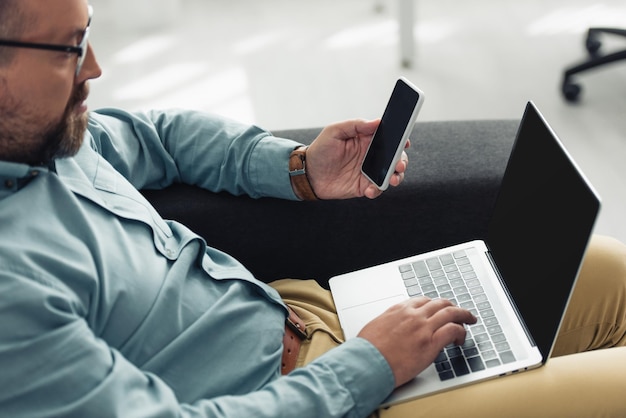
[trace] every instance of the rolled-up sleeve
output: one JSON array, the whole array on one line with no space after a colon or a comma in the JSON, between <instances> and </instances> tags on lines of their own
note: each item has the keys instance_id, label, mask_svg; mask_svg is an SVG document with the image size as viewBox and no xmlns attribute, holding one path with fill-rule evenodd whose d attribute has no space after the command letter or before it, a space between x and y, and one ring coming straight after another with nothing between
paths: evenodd
<instances>
[{"instance_id":1,"label":"rolled-up sleeve","mask_svg":"<svg viewBox=\"0 0 626 418\"><path fill-rule=\"evenodd\" d=\"M116 109L101 109L91 114L89 128L94 148L137 188L163 188L177 182L196 185L215 192L226 191L235 195L247 194L252 197L268 196L295 200L288 173L288 158L291 151L300 144L292 140L274 137L271 133L253 125L247 125L212 114L183 110L154 111L143 113L131 113Z\"/></svg>"}]
</instances>

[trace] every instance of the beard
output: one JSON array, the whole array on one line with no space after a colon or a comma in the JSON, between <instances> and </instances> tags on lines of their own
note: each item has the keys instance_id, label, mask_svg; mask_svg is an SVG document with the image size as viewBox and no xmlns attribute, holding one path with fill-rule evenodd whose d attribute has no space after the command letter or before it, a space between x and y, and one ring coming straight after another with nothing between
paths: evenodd
<instances>
[{"instance_id":1,"label":"beard","mask_svg":"<svg viewBox=\"0 0 626 418\"><path fill-rule=\"evenodd\" d=\"M0 105L0 113L3 117L0 121L0 159L8 161L33 165L49 165L54 159L69 157L75 155L81 147L87 126L88 114L75 112L76 107L84 101L88 95L88 87L86 81L75 88L60 119L41 126L41 121L31 112L25 111L23 106L16 105L16 100L6 100L10 103Z\"/></svg>"}]
</instances>

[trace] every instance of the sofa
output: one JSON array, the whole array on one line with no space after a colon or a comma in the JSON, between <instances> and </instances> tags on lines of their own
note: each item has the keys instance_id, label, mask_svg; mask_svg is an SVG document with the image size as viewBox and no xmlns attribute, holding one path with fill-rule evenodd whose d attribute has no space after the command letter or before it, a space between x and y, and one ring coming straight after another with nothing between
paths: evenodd
<instances>
[{"instance_id":1,"label":"sofa","mask_svg":"<svg viewBox=\"0 0 626 418\"><path fill-rule=\"evenodd\" d=\"M407 151L410 162L405 181L400 187L391 188L374 201L365 198L339 201L288 201L270 198L253 199L246 196L237 197L226 193L213 193L188 185L176 184L164 190L142 191L164 218L178 220L205 238L208 244L235 256L259 279L266 282L282 278L316 279L325 288L333 275L412 255L416 253L484 236L519 123L515 120L483 120L473 121L418 122L411 134L412 147ZM316 137L322 128L273 131L274 136L290 138L307 144Z\"/></svg>"}]
</instances>

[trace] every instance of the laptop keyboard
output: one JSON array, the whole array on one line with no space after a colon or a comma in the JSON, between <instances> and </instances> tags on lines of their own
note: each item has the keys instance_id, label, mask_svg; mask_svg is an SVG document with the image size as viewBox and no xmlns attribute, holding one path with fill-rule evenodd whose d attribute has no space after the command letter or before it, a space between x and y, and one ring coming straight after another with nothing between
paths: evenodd
<instances>
[{"instance_id":1,"label":"laptop keyboard","mask_svg":"<svg viewBox=\"0 0 626 418\"><path fill-rule=\"evenodd\" d=\"M445 298L457 305L470 311L479 319L475 325L466 325L467 334L465 342L461 346L451 345L444 348L434 361L441 380L445 380L515 361L514 356L489 301L489 300L464 250L402 265L399 269L410 297L425 296L432 299Z\"/></svg>"}]
</instances>

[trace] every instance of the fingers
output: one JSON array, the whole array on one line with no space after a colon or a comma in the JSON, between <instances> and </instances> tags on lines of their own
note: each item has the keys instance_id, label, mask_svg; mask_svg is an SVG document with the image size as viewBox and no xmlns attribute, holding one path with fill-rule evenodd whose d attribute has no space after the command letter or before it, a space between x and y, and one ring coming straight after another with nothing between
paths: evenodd
<instances>
[{"instance_id":1,"label":"fingers","mask_svg":"<svg viewBox=\"0 0 626 418\"><path fill-rule=\"evenodd\" d=\"M375 119L367 121L363 120L357 120L355 126L355 130L357 134L368 135L373 135L380 123L380 119Z\"/></svg>"},{"instance_id":2,"label":"fingers","mask_svg":"<svg viewBox=\"0 0 626 418\"><path fill-rule=\"evenodd\" d=\"M408 155L403 151L401 158L398 162L395 168L395 172L392 176L390 180L390 185L395 187L400 185L404 179L406 170L408 166ZM407 147L410 145L407 141Z\"/></svg>"},{"instance_id":3,"label":"fingers","mask_svg":"<svg viewBox=\"0 0 626 418\"><path fill-rule=\"evenodd\" d=\"M466 332L463 323L475 323L476 319L470 312L453 305L449 300L441 299L432 300L425 297L411 299L393 306L365 326L358 335L371 342L381 353L388 362L394 375L397 385L401 385L416 376L429 366L444 347L452 343L460 345L465 341Z\"/></svg>"},{"instance_id":4,"label":"fingers","mask_svg":"<svg viewBox=\"0 0 626 418\"><path fill-rule=\"evenodd\" d=\"M364 196L370 199L374 199L381 195L382 191L372 184L371 184L365 189Z\"/></svg>"},{"instance_id":5,"label":"fingers","mask_svg":"<svg viewBox=\"0 0 626 418\"><path fill-rule=\"evenodd\" d=\"M361 135L370 136L374 134L380 122L380 119L370 120L369 121L362 119L352 119L341 122L338 122L327 126L326 129L333 131L332 136L341 139L347 139L357 137Z\"/></svg>"},{"instance_id":6,"label":"fingers","mask_svg":"<svg viewBox=\"0 0 626 418\"><path fill-rule=\"evenodd\" d=\"M433 300L423 297L408 300L408 302L414 309L419 310L421 314L425 316L430 328L433 333L433 338L443 345L453 342L458 345L462 344L465 339L465 330L462 324L474 324L477 320L471 312L456 306L447 299L439 299Z\"/></svg>"}]
</instances>

